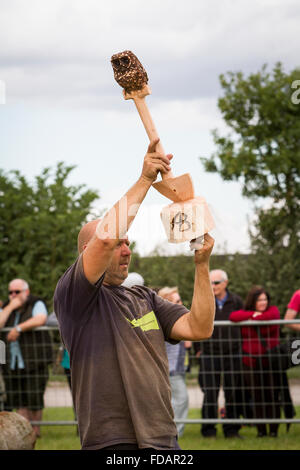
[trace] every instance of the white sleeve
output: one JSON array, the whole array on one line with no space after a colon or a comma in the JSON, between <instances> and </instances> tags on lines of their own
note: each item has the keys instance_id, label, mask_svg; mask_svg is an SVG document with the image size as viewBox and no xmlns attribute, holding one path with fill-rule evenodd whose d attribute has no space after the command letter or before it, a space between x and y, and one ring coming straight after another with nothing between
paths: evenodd
<instances>
[{"instance_id":1,"label":"white sleeve","mask_svg":"<svg viewBox=\"0 0 300 470\"><path fill-rule=\"evenodd\" d=\"M34 305L32 311L32 317L34 317L39 314L44 314L47 316L48 314L47 309L43 301L38 300Z\"/></svg>"}]
</instances>

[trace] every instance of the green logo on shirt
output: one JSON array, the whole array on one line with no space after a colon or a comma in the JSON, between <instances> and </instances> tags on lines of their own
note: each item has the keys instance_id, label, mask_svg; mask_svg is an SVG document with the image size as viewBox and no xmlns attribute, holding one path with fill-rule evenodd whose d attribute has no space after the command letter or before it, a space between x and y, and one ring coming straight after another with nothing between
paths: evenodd
<instances>
[{"instance_id":1,"label":"green logo on shirt","mask_svg":"<svg viewBox=\"0 0 300 470\"><path fill-rule=\"evenodd\" d=\"M155 315L153 311L151 311L142 317L138 319L130 320L126 318L128 322L132 325L133 328L139 327L144 331L154 330L158 330L160 329Z\"/></svg>"}]
</instances>

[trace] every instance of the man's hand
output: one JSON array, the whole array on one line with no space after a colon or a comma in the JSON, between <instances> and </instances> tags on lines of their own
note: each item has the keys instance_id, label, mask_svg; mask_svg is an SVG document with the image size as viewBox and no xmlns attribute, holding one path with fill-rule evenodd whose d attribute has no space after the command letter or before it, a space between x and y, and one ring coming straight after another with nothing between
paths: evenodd
<instances>
[{"instance_id":1,"label":"man's hand","mask_svg":"<svg viewBox=\"0 0 300 470\"><path fill-rule=\"evenodd\" d=\"M21 307L23 304L20 298L16 296L15 298L14 296L14 298L10 300L9 305L12 309L12 311L13 311Z\"/></svg>"},{"instance_id":2,"label":"man's hand","mask_svg":"<svg viewBox=\"0 0 300 470\"><path fill-rule=\"evenodd\" d=\"M10 342L16 341L20 335L20 333L15 329L17 328L13 328L7 335L7 341Z\"/></svg>"},{"instance_id":3,"label":"man's hand","mask_svg":"<svg viewBox=\"0 0 300 470\"><path fill-rule=\"evenodd\" d=\"M171 169L170 165L170 161L174 156L170 154L166 155L166 156L156 151L156 146L160 140L158 138L157 140L151 141L148 147L148 149L144 159L144 162L141 177L147 181L151 181L151 184L156 180L158 173L164 174L168 173Z\"/></svg>"},{"instance_id":4,"label":"man's hand","mask_svg":"<svg viewBox=\"0 0 300 470\"><path fill-rule=\"evenodd\" d=\"M201 264L208 263L214 244L214 240L208 233L204 235L204 241L203 246L200 250L195 250L195 264Z\"/></svg>"}]
</instances>

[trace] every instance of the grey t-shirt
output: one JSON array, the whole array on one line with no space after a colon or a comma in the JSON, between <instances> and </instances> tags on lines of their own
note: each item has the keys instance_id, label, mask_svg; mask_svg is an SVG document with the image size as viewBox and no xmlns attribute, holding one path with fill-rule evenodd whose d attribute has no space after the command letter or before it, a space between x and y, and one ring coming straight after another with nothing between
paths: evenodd
<instances>
[{"instance_id":1,"label":"grey t-shirt","mask_svg":"<svg viewBox=\"0 0 300 470\"><path fill-rule=\"evenodd\" d=\"M93 286L84 275L81 256L66 272L58 282L54 297L54 309L59 322L62 339L70 355L73 400L78 418L81 443L83 449L97 449L119 443L137 443L140 448L173 448L176 431L171 404L168 363L164 341L171 341L169 335L175 322L188 311L184 306L173 304L156 295L151 289L138 286L131 288L107 286L102 285L103 277Z\"/></svg>"}]
</instances>

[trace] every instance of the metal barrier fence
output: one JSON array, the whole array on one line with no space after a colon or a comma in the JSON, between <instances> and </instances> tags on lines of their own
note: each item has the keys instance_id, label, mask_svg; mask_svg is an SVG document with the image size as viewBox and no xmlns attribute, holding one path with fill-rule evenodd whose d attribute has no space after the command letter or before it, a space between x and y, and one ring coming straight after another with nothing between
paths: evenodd
<instances>
[{"instance_id":1,"label":"metal barrier fence","mask_svg":"<svg viewBox=\"0 0 300 470\"><path fill-rule=\"evenodd\" d=\"M177 423L196 424L209 427L218 423L229 426L244 424L259 424L300 423L300 419L295 418L294 406L300 405L300 335L287 328L287 324L300 324L300 320L252 321L242 322L216 321L212 339L193 344L193 348L189 353L189 370L186 374L191 408L199 408L199 419L176 420ZM22 406L34 409L46 407L72 407L69 369L61 365L63 349L60 342L58 327L42 327L30 332L23 333L21 337L30 336L29 340L21 345L22 354L29 365L26 369L18 369L21 364L18 350L5 339L10 328L2 328L0 337L6 346L6 364L0 367L0 410L11 410ZM77 425L74 412L74 420L66 421L31 421L34 425ZM275 346L279 342L281 347Z\"/></svg>"}]
</instances>

